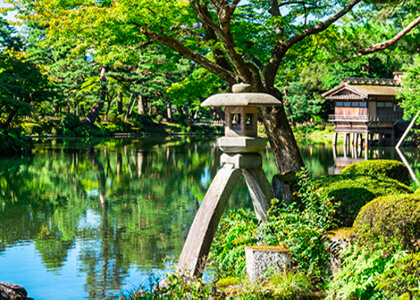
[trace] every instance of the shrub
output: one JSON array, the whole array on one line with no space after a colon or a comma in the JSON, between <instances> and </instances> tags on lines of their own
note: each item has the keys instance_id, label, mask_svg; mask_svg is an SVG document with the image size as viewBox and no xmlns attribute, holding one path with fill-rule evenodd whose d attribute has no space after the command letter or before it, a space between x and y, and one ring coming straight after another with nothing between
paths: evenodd
<instances>
[{"instance_id":1,"label":"shrub","mask_svg":"<svg viewBox=\"0 0 420 300\"><path fill-rule=\"evenodd\" d=\"M393 296L398 295L409 294L410 300L414 296L416 296L416 300L420 295L419 285L420 271L420 253L412 254L406 254L402 251L392 263L388 263L384 273L377 278L377 289L382 290L385 295L390 298Z\"/></svg>"},{"instance_id":2,"label":"shrub","mask_svg":"<svg viewBox=\"0 0 420 300\"><path fill-rule=\"evenodd\" d=\"M155 118L156 122L161 123L163 119L163 116L161 115L157 115Z\"/></svg>"},{"instance_id":3,"label":"shrub","mask_svg":"<svg viewBox=\"0 0 420 300\"><path fill-rule=\"evenodd\" d=\"M66 130L68 132L76 130L77 128L81 126L80 118L77 116L73 114L64 114L64 115L60 120L60 124L65 132L66 134Z\"/></svg>"},{"instance_id":4,"label":"shrub","mask_svg":"<svg viewBox=\"0 0 420 300\"><path fill-rule=\"evenodd\" d=\"M315 184L319 192L322 196L327 196L333 198L333 202L337 204L336 212L334 216L339 227L348 227L352 226L353 222L363 205L378 197L388 195L394 195L413 192L411 188L399 182L399 181L384 177L382 179L375 176L347 174L345 175L336 175L319 177L315 180Z\"/></svg>"},{"instance_id":5,"label":"shrub","mask_svg":"<svg viewBox=\"0 0 420 300\"><path fill-rule=\"evenodd\" d=\"M359 174L377 176L385 176L399 181L406 184L410 184L410 178L409 171L405 165L401 162L393 160L368 160L355 163L348 166L341 170L340 174Z\"/></svg>"},{"instance_id":6,"label":"shrub","mask_svg":"<svg viewBox=\"0 0 420 300\"><path fill-rule=\"evenodd\" d=\"M0 155L2 156L25 155L29 155L33 147L32 139L28 137L22 136L20 130L16 129L7 130L3 129L0 129Z\"/></svg>"},{"instance_id":7,"label":"shrub","mask_svg":"<svg viewBox=\"0 0 420 300\"><path fill-rule=\"evenodd\" d=\"M24 123L23 126L24 130L26 134L31 135L38 134L38 135L42 133L43 129L42 126L36 123Z\"/></svg>"},{"instance_id":8,"label":"shrub","mask_svg":"<svg viewBox=\"0 0 420 300\"><path fill-rule=\"evenodd\" d=\"M254 213L249 210L238 209L231 211L227 217L221 220L212 245L211 260L217 269L218 273L222 276L227 275L238 277L244 277L246 272L245 253L244 247L248 245L254 245L256 242L256 233L258 222Z\"/></svg>"},{"instance_id":9,"label":"shrub","mask_svg":"<svg viewBox=\"0 0 420 300\"><path fill-rule=\"evenodd\" d=\"M365 245L371 248L398 249L402 249L414 251L418 250L418 241L420 238L420 196L412 194L404 194L400 195L392 195L377 198L363 206L354 223L354 231L357 238Z\"/></svg>"},{"instance_id":10,"label":"shrub","mask_svg":"<svg viewBox=\"0 0 420 300\"><path fill-rule=\"evenodd\" d=\"M321 197L316 191L306 171L299 175L299 187L298 198L287 205L276 200L272 200L272 205L267 215L267 222L258 227L258 223L253 212L241 210L231 212L227 218L223 219L216 234L212 247L211 258L212 262L218 269L220 275L245 276L245 252L244 247L254 245L258 242L267 245L283 245L291 250L293 266L300 271L312 276L315 281L321 281L326 279L328 258L326 233L332 224L332 217L334 213L334 206L327 197Z\"/></svg>"},{"instance_id":11,"label":"shrub","mask_svg":"<svg viewBox=\"0 0 420 300\"><path fill-rule=\"evenodd\" d=\"M383 250L373 252L357 244L355 245L351 245L342 251L343 261L340 272L337 274L329 284L327 291L328 295L327 299L383 299L385 298L381 291L376 289L376 280L380 274L384 271L388 262L392 260L392 255L385 256Z\"/></svg>"},{"instance_id":12,"label":"shrub","mask_svg":"<svg viewBox=\"0 0 420 300\"><path fill-rule=\"evenodd\" d=\"M321 124L319 124L315 126L316 129L321 131L325 130L325 125Z\"/></svg>"},{"instance_id":13,"label":"shrub","mask_svg":"<svg viewBox=\"0 0 420 300\"><path fill-rule=\"evenodd\" d=\"M327 125L326 127L325 125L325 130L328 131L332 131L332 133L335 129L335 125Z\"/></svg>"},{"instance_id":14,"label":"shrub","mask_svg":"<svg viewBox=\"0 0 420 300\"><path fill-rule=\"evenodd\" d=\"M268 245L283 245L291 250L291 262L298 271L312 276L315 281L322 281L326 279L328 266L328 254L326 250L329 246L326 238L327 232L333 225L333 216L335 212L335 206L329 197L321 195L316 189L306 170L304 170L296 176L298 176L298 189L295 200L285 206L284 202L280 204L273 200L272 205L267 215L268 221L262 227L262 233L259 238L264 243Z\"/></svg>"}]
</instances>

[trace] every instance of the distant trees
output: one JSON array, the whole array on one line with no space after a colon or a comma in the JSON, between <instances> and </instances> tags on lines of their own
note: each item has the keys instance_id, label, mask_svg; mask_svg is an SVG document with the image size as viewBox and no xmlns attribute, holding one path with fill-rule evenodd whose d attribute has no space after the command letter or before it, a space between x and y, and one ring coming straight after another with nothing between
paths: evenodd
<instances>
[{"instance_id":1,"label":"distant trees","mask_svg":"<svg viewBox=\"0 0 420 300\"><path fill-rule=\"evenodd\" d=\"M0 128L10 129L12 122L16 120L20 117L31 115L36 106L40 105L44 102L50 100L52 95L51 87L47 78L36 65L29 60L27 55L21 52L23 45L22 40L14 35L14 30L5 20L0 17L0 116L3 120L0 124Z\"/></svg>"},{"instance_id":2,"label":"distant trees","mask_svg":"<svg viewBox=\"0 0 420 300\"><path fill-rule=\"evenodd\" d=\"M404 70L404 75L402 78L402 87L398 89L398 96L403 100L401 105L404 109L404 118L407 120L411 120L420 110L420 55L415 55L414 63L407 66Z\"/></svg>"}]
</instances>

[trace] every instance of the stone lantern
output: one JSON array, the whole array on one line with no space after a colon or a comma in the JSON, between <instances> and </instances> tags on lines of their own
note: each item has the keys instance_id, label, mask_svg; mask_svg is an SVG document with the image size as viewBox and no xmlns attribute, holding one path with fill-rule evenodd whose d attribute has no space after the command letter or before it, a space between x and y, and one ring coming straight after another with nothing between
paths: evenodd
<instances>
[{"instance_id":1,"label":"stone lantern","mask_svg":"<svg viewBox=\"0 0 420 300\"><path fill-rule=\"evenodd\" d=\"M282 103L270 94L251 93L251 86L246 84L237 84L232 87L233 93L219 94L210 97L202 103L202 106L214 106L225 107L225 135L217 140L218 146L223 152L221 156L221 167L209 188L196 215L190 230L178 263L178 271L185 275L192 276L200 276L203 272L206 259L216 230L228 200L239 178L243 175L251 196L257 218L262 222L266 221L265 215L269 207L270 200L274 197L271 186L262 170L262 157L258 152L262 151L267 145L267 139L257 136L258 106L278 106Z\"/></svg>"}]
</instances>

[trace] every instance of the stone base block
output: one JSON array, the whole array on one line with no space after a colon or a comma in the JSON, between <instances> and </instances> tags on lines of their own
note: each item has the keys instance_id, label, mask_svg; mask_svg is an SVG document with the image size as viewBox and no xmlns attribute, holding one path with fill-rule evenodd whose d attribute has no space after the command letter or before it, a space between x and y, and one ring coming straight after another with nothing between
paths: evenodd
<instances>
[{"instance_id":1,"label":"stone base block","mask_svg":"<svg viewBox=\"0 0 420 300\"><path fill-rule=\"evenodd\" d=\"M289 267L291 255L290 250L280 246L251 246L249 247L245 247L246 259L246 268L248 277L253 280L262 280L267 278L267 272L280 273L285 272Z\"/></svg>"},{"instance_id":2,"label":"stone base block","mask_svg":"<svg viewBox=\"0 0 420 300\"><path fill-rule=\"evenodd\" d=\"M262 157L261 155L257 153L243 154L229 154L223 153L220 158L220 161L222 166L227 163L229 164L233 164L236 169L251 169L262 168Z\"/></svg>"},{"instance_id":3,"label":"stone base block","mask_svg":"<svg viewBox=\"0 0 420 300\"><path fill-rule=\"evenodd\" d=\"M218 139L217 142L218 146L223 152L228 153L257 153L261 151L266 147L267 143L267 139L258 137L227 137L225 136Z\"/></svg>"}]
</instances>

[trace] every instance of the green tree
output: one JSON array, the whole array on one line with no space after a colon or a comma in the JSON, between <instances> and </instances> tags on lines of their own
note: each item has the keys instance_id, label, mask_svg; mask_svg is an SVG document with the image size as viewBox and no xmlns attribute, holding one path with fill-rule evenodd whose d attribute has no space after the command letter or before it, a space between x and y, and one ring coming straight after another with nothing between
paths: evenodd
<instances>
[{"instance_id":1,"label":"green tree","mask_svg":"<svg viewBox=\"0 0 420 300\"><path fill-rule=\"evenodd\" d=\"M363 44L353 48L349 55L368 54L383 50L391 46L412 30L420 21L416 16L418 12L417 0L405 2L352 0L288 2L254 0L240 5L241 0L189 0L172 1L148 0L51 2L44 0L9 0L31 19L37 19L48 25L49 39L58 43L69 41L77 45L76 51L93 49L98 61L109 63L115 63L137 54L141 47L151 42L155 42L165 45L219 77L230 86L239 82L251 83L254 92L267 92L282 100L282 94L273 86L280 67L286 60L288 55L305 50L305 45L310 45L316 41L314 37L327 30L340 30L332 25L358 5L358 10L363 11L373 8L378 10L398 6L398 13L406 12L406 18L402 21L392 13L382 17L389 20L395 28L399 26L405 27L398 35L384 42L371 46ZM274 153L277 166L280 172L291 170L298 171L303 162L290 127L283 107L266 107L262 112L267 133ZM360 37L354 36L356 43L360 41Z\"/></svg>"},{"instance_id":2,"label":"green tree","mask_svg":"<svg viewBox=\"0 0 420 300\"><path fill-rule=\"evenodd\" d=\"M401 105L404 109L404 118L407 120L411 120L420 110L420 77L419 79L420 71L420 58L418 54L414 58L414 63L406 67L404 74L402 78L402 87L398 91L398 97L403 99Z\"/></svg>"}]
</instances>

